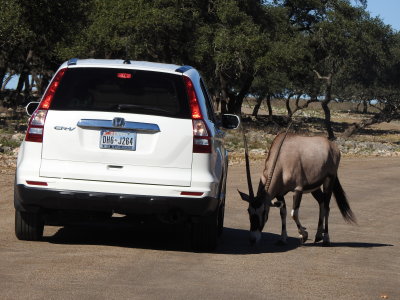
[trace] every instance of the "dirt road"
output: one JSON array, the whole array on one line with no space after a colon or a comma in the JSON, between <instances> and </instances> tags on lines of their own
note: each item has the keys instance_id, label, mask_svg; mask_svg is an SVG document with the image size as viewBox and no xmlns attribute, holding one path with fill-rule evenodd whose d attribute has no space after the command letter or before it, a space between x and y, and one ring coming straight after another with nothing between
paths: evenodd
<instances>
[{"instance_id":1,"label":"dirt road","mask_svg":"<svg viewBox=\"0 0 400 300\"><path fill-rule=\"evenodd\" d=\"M246 190L244 166L231 166L229 173L225 227L222 243L215 253L192 253L182 238L188 231L164 226L137 225L134 230L119 226L74 227L70 228L46 227L44 242L20 242L14 237L13 180L13 174L0 174L0 299L215 299L385 299L400 299L400 158L369 158L365 159L343 159L339 176L358 220L359 226L348 225L344 222L333 199L331 209L330 228L332 247L327 248L315 245L309 240L303 247L298 244L296 225L288 218L289 245L282 247L275 245L280 233L279 211L272 208L261 244L256 248L249 247L247 239L249 223L245 203L239 200L236 189ZM316 231L318 208L317 203L308 195L303 199L300 217L313 240ZM261 165L254 165L254 182L258 181ZM286 201L291 205L289 194Z\"/></svg>"}]
</instances>

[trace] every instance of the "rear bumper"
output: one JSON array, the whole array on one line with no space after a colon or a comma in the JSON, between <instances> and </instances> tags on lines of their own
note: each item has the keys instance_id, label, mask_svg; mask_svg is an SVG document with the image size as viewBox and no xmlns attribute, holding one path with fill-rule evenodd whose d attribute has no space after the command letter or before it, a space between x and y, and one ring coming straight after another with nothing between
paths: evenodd
<instances>
[{"instance_id":1,"label":"rear bumper","mask_svg":"<svg viewBox=\"0 0 400 300\"><path fill-rule=\"evenodd\" d=\"M77 210L84 211L113 212L125 214L164 214L168 213L172 210L180 210L187 215L198 216L205 216L210 214L215 211L219 203L219 199L212 197L193 198L179 197L168 197L144 195L120 194L92 192L87 192L28 187L21 184L16 184L14 192L14 205L16 209L29 212L52 210Z\"/></svg>"}]
</instances>

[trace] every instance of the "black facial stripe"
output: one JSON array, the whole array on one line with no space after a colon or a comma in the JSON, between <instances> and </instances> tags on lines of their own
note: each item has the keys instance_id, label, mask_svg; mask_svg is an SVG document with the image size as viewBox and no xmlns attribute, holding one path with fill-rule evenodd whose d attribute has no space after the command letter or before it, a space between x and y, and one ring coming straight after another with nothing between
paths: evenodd
<instances>
[{"instance_id":1,"label":"black facial stripe","mask_svg":"<svg viewBox=\"0 0 400 300\"><path fill-rule=\"evenodd\" d=\"M252 214L254 215L250 215L250 222L251 228L250 226L250 231L255 231L260 229L259 216L258 218L257 214Z\"/></svg>"}]
</instances>

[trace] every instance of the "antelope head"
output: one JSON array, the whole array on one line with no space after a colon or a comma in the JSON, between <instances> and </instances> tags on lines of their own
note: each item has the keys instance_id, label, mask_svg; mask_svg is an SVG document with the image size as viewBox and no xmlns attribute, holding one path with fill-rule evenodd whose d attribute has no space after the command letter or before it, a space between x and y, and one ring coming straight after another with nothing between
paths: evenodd
<instances>
[{"instance_id":1,"label":"antelope head","mask_svg":"<svg viewBox=\"0 0 400 300\"><path fill-rule=\"evenodd\" d=\"M248 149L246 138L243 130L243 135L245 151L246 171L249 194L246 194L238 190L242 200L248 202L248 211L250 222L250 244L253 245L259 242L261 238L261 233L268 219L268 216L271 204L271 199L268 199L267 194L265 190L265 183L264 185L260 179L257 195L254 195L251 179L249 160Z\"/></svg>"},{"instance_id":2,"label":"antelope head","mask_svg":"<svg viewBox=\"0 0 400 300\"><path fill-rule=\"evenodd\" d=\"M268 219L269 212L271 204L267 199L265 193L259 193L255 196L251 193L248 195L239 191L238 191L241 197L244 201L248 202L248 208L247 210L249 215L250 225L250 244L253 245L259 242L261 238L261 234L264 227Z\"/></svg>"}]
</instances>

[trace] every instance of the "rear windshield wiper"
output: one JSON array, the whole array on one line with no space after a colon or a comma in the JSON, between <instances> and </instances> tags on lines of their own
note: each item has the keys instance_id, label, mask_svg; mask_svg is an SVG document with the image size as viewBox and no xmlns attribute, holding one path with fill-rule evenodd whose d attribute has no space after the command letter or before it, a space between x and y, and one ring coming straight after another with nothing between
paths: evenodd
<instances>
[{"instance_id":1,"label":"rear windshield wiper","mask_svg":"<svg viewBox=\"0 0 400 300\"><path fill-rule=\"evenodd\" d=\"M146 110L144 111L160 112L165 113L172 114L172 112L164 109L151 107L143 105L129 104L119 104L114 107L121 111L124 110L135 109Z\"/></svg>"}]
</instances>

